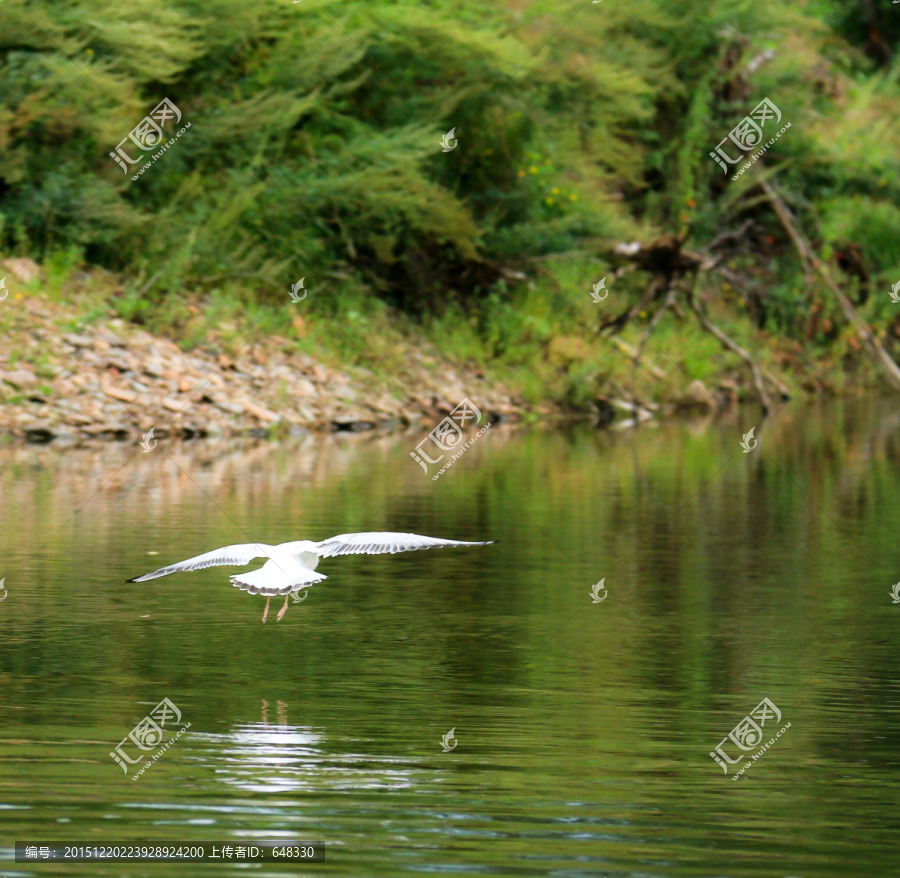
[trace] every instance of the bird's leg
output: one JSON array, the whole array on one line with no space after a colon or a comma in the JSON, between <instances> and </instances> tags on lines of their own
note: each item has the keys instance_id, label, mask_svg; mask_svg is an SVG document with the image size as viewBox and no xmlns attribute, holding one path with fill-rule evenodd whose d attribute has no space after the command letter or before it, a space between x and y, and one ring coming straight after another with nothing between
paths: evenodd
<instances>
[{"instance_id":1,"label":"bird's leg","mask_svg":"<svg viewBox=\"0 0 900 878\"><path fill-rule=\"evenodd\" d=\"M277 621L280 621L284 615L287 609L288 605L288 599L290 596L289 594L285 596L285 601L284 605L277 615Z\"/></svg>"},{"instance_id":2,"label":"bird's leg","mask_svg":"<svg viewBox=\"0 0 900 878\"><path fill-rule=\"evenodd\" d=\"M267 599L266 606L263 614L262 621L264 624L266 621L267 615L269 608L271 597L270 595Z\"/></svg>"}]
</instances>

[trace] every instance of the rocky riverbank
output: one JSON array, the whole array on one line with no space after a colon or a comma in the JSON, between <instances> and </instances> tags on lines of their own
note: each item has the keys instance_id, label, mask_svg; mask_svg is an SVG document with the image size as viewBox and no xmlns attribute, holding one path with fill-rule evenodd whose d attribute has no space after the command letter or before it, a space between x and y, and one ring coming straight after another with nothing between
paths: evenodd
<instances>
[{"instance_id":1,"label":"rocky riverbank","mask_svg":"<svg viewBox=\"0 0 900 878\"><path fill-rule=\"evenodd\" d=\"M537 395L547 399L535 406L503 383L512 375L526 376L526 369L497 366L494 374L451 361L421 337L395 335L390 365L363 356L354 365L342 365L332 349L315 355L297 341L319 317L295 315L285 324L298 335L289 339L248 322L236 342L221 339L217 322L211 318L201 343L185 351L186 327L177 326L178 338L164 338L118 316L112 302L122 291L119 279L83 272L55 286L42 269L28 259L0 260L0 436L28 442L88 443L101 440L139 441L152 428L156 437L283 436L312 431L390 430L407 427L427 431L467 398L493 423L587 417L599 424L626 428L682 409L713 410L731 407L741 398L754 399L746 368L722 365L705 384L691 379L686 368L661 369L645 356L639 376L631 366L637 350L616 335L608 342L604 359L605 380L572 403L566 393L572 351L589 348L583 340L554 336L547 346L536 345L533 365L543 365ZM660 359L670 367L679 355L675 352ZM192 309L202 315L202 299Z\"/></svg>"},{"instance_id":2,"label":"rocky riverbank","mask_svg":"<svg viewBox=\"0 0 900 878\"><path fill-rule=\"evenodd\" d=\"M115 317L93 324L75 320L74 310L33 293L19 291L10 276L5 299L0 303L3 333L0 351L0 433L33 442L115 439L136 441L153 427L155 436L283 435L311 430L354 431L433 423L467 397L494 421L519 419L526 407L509 392L473 372L463 372L415 348L407 352L403 374L389 374L378 366L335 368L297 351L289 339L261 334L231 355L205 346L186 352L170 339L158 337ZM25 260L16 260L17 275L26 274ZM13 259L3 264L9 272Z\"/></svg>"}]
</instances>

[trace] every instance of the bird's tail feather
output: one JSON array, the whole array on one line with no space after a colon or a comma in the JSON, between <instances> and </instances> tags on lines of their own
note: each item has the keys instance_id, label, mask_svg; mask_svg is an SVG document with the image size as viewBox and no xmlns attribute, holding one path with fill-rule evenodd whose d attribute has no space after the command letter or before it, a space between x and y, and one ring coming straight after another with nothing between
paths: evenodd
<instances>
[{"instance_id":1,"label":"bird's tail feather","mask_svg":"<svg viewBox=\"0 0 900 878\"><path fill-rule=\"evenodd\" d=\"M324 580L328 577L307 568L292 558L281 557L277 559L271 559L259 569L230 576L233 585L252 594L259 594L270 596L287 594L299 587L308 586Z\"/></svg>"}]
</instances>

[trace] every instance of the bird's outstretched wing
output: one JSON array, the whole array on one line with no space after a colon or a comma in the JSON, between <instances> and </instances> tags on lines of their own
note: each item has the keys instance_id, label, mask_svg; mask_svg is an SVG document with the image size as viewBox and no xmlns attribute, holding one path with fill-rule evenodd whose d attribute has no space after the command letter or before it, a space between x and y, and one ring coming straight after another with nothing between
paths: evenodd
<instances>
[{"instance_id":1,"label":"bird's outstretched wing","mask_svg":"<svg viewBox=\"0 0 900 878\"><path fill-rule=\"evenodd\" d=\"M267 557L274 548L270 545L253 543L255 544L239 544L220 548L159 569L127 581L131 582L140 582L165 576L173 573L192 571L215 566L225 566L229 565L242 566L259 557Z\"/></svg>"},{"instance_id":2,"label":"bird's outstretched wing","mask_svg":"<svg viewBox=\"0 0 900 878\"><path fill-rule=\"evenodd\" d=\"M317 543L314 552L321 557L352 554L371 554L394 553L435 548L485 545L495 541L471 542L437 538L408 533L382 532L359 533L339 535Z\"/></svg>"}]
</instances>

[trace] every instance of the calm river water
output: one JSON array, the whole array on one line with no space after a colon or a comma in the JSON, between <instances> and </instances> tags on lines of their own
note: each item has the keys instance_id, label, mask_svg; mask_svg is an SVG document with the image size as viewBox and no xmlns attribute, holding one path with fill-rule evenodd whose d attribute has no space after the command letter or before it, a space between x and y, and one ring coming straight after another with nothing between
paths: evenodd
<instances>
[{"instance_id":1,"label":"calm river water","mask_svg":"<svg viewBox=\"0 0 900 878\"><path fill-rule=\"evenodd\" d=\"M669 422L632 432L493 428L435 483L409 458L419 435L310 437L283 443L161 443L150 454L125 445L69 450L33 446L0 448L0 875L295 875L390 876L424 874L743 878L803 878L899 875L900 607L890 595L900 575L900 413L892 402L791 406L763 425L752 411L722 420ZM124 581L147 570L230 543L283 541L367 530L410 531L453 538L501 540L481 548L327 559L318 568L330 576L275 623L279 600L261 625L264 600L230 587L231 568L215 568L134 585ZM324 844L326 862L310 864L39 864L11 862L13 843L102 845L211 843L234 846L274 839ZM109 753L138 727L123 749L135 763L117 763ZM755 425L759 445L744 454L739 438ZM165 721L161 754L148 715Z\"/></svg>"}]
</instances>

